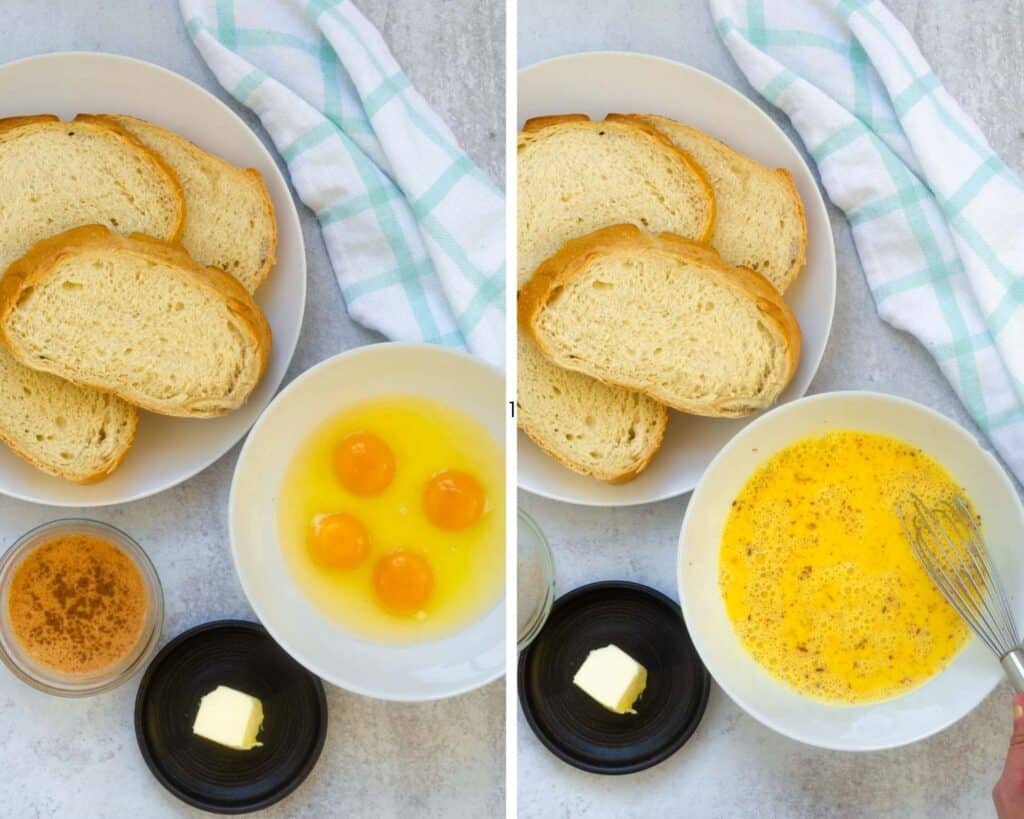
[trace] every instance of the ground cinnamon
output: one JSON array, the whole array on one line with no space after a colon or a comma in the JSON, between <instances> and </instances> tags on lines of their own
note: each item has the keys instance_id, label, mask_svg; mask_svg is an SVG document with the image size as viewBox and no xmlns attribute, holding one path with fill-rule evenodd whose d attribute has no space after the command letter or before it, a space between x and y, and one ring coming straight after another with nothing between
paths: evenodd
<instances>
[{"instance_id":1,"label":"ground cinnamon","mask_svg":"<svg viewBox=\"0 0 1024 819\"><path fill-rule=\"evenodd\" d=\"M76 675L100 672L115 665L137 645L144 627L148 598L144 580L135 562L118 547L98 537L86 534L69 534L47 541L29 553L15 571L8 597L8 617L14 636L25 652L38 664L62 673Z\"/></svg>"}]
</instances>

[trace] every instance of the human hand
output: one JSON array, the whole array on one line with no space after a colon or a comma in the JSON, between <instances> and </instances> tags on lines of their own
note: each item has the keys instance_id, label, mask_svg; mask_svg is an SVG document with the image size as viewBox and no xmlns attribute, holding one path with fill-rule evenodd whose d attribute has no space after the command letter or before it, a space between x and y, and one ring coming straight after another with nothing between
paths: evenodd
<instances>
[{"instance_id":1,"label":"human hand","mask_svg":"<svg viewBox=\"0 0 1024 819\"><path fill-rule=\"evenodd\" d=\"M993 798L999 819L1024 819L1024 695L1017 695L1013 702L1013 729L1003 771L993 790Z\"/></svg>"}]
</instances>

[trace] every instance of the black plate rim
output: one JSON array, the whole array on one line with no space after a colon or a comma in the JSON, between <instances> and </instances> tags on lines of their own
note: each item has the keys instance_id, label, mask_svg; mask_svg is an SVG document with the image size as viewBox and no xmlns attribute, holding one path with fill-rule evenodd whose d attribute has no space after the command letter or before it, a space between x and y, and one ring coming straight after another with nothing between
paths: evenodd
<instances>
[{"instance_id":1,"label":"black plate rim","mask_svg":"<svg viewBox=\"0 0 1024 819\"><path fill-rule=\"evenodd\" d=\"M203 801L182 790L166 776L157 762L146 740L143 725L143 709L148 693L150 681L158 668L170 653L182 643L200 633L225 628L249 630L276 643L265 627L261 623L239 619L222 619L199 624L179 634L161 648L147 667L139 685L135 700L134 717L136 739L141 753L150 771L163 787L184 803L207 812L222 815L240 815L264 809L280 801L297 789L309 775L319 760L326 740L327 722L327 704L325 690L321 679L297 663L304 673L313 681L317 696L319 715L316 740L307 759L288 783L277 791L260 799L229 806Z\"/></svg>"},{"instance_id":2,"label":"black plate rim","mask_svg":"<svg viewBox=\"0 0 1024 819\"><path fill-rule=\"evenodd\" d=\"M676 753L692 736L702 720L710 696L711 676L695 648L687 630L687 636L693 649L693 656L701 670L702 683L699 701L689 721L676 737L658 752L637 762L619 766L593 764L567 752L550 738L534 714L525 683L527 662L536 640L522 652L519 658L517 678L519 703L525 717L534 734L553 755L575 768L591 773L606 775L624 775L638 772L656 766ZM566 592L554 602L548 620L560 609L574 603L577 599L595 591L623 591L638 592L651 597L678 613L680 620L686 629L680 604L658 590L643 584L631 581L609 580L589 583Z\"/></svg>"}]
</instances>

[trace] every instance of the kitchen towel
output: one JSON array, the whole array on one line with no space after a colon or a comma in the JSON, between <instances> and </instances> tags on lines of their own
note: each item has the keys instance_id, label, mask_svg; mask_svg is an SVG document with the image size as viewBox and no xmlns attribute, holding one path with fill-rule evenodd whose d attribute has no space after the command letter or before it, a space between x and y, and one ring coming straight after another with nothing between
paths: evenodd
<instances>
[{"instance_id":1,"label":"kitchen towel","mask_svg":"<svg viewBox=\"0 0 1024 819\"><path fill-rule=\"evenodd\" d=\"M946 91L907 31L880 0L709 0L722 41L753 87L769 102L784 111L817 164L827 195L846 215L879 314L886 322L917 337L930 351L975 421L1019 480L1024 483L1024 185L990 147L977 126Z\"/></svg>"},{"instance_id":2,"label":"kitchen towel","mask_svg":"<svg viewBox=\"0 0 1024 819\"><path fill-rule=\"evenodd\" d=\"M451 131L410 83L381 36L349 0L179 0L189 35L221 85L259 118L285 161L296 193L318 217L328 253L349 313L355 320L395 340L431 342L468 350L497 366L504 366L505 262L505 211L503 195L459 146Z\"/></svg>"}]
</instances>

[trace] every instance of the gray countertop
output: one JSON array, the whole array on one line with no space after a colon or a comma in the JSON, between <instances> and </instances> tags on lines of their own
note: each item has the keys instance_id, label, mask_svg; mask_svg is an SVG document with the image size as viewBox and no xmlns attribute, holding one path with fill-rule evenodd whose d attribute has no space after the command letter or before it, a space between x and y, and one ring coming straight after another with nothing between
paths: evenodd
<instances>
[{"instance_id":1,"label":"gray countertop","mask_svg":"<svg viewBox=\"0 0 1024 819\"><path fill-rule=\"evenodd\" d=\"M629 817L638 816L749 817L981 817L993 815L989 793L1001 769L1010 731L1010 689L1004 685L964 720L933 738L904 749L878 753L850 754L816 750L781 737L749 717L714 686L705 717L694 737L678 754L652 770L622 778L593 776L565 765L543 749L519 715L518 803L521 817ZM1018 0L890 0L889 7L910 29L947 88L980 125L994 147L1018 173L1024 168L1024 41L1024 12ZM562 0L519 0L519 66L561 54L608 49L651 53L689 63L726 81L752 97L793 135L778 113L764 106L746 83L716 35L705 0ZM810 392L861 388L902 395L928 405L973 428L958 401L927 353L913 340L879 321L843 217L831 208L839 271L837 308L829 347ZM591 509L558 504L521 492L520 504L536 518L553 543L560 592L599 579L633 579L675 596L675 550L686 498L628 509Z\"/></svg>"},{"instance_id":2,"label":"gray countertop","mask_svg":"<svg viewBox=\"0 0 1024 819\"><path fill-rule=\"evenodd\" d=\"M263 816L474 817L502 815L504 799L504 685L500 682L454 700L421 705L391 704L362 698L328 686L330 721L326 746L318 766L299 790ZM0 817L155 817L196 815L167 793L148 772L137 748L131 723L136 680L111 693L83 701L57 699L33 691L0 668ZM471 155L499 182L504 178L504 4L485 0L360 0L359 7L379 28L412 80L451 126ZM237 448L184 485L142 502L86 513L124 529L142 544L155 563L166 591L165 640L198 623L226 617L253 618L234 572L227 543L226 508ZM0 62L49 51L92 50L115 52L152 61L194 80L240 110L219 87L192 46L172 0L100 0L72 3L61 0L4 0ZM309 290L304 328L286 381L323 359L344 349L381 340L348 320L312 213L299 207L308 256ZM24 530L67 512L0 498L0 545L6 547ZM263 138L267 140L252 115L239 111Z\"/></svg>"}]
</instances>

